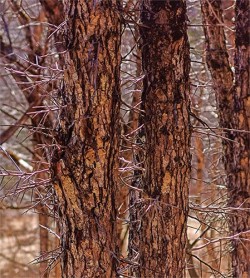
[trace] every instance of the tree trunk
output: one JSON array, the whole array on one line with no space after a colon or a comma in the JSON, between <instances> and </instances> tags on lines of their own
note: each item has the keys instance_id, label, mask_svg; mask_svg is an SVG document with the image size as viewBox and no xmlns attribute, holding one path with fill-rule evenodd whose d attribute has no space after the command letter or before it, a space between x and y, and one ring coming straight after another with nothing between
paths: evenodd
<instances>
[{"instance_id":1,"label":"tree trunk","mask_svg":"<svg viewBox=\"0 0 250 278\"><path fill-rule=\"evenodd\" d=\"M140 29L142 42L142 67L145 75L142 96L142 109L146 112L141 116L140 124L144 124L140 137L141 143L145 142L145 151L142 159L145 170L141 181L137 179L135 183L139 190L132 192L131 216L130 247L133 251L130 255L130 259L135 261L130 273L136 277L183 277L184 273L187 238L188 190L190 171L190 136L189 107L189 71L190 67L189 46L187 34L186 13L185 1L142 1L141 10L141 19L142 25ZM138 262L132 255L139 257ZM140 189L144 193L138 193Z\"/></svg>"},{"instance_id":2,"label":"tree trunk","mask_svg":"<svg viewBox=\"0 0 250 278\"><path fill-rule=\"evenodd\" d=\"M216 93L216 98L218 106L218 109L220 124L223 127L228 127L227 125L232 121L231 116L232 118L231 110L232 112L232 101L233 97L231 93L230 93L233 88L233 73L229 63L224 30L222 13L220 0L201 0L201 5L203 20L205 37L206 47L206 61L211 74L215 89ZM226 148L227 142L223 142Z\"/></svg>"},{"instance_id":3,"label":"tree trunk","mask_svg":"<svg viewBox=\"0 0 250 278\"><path fill-rule=\"evenodd\" d=\"M120 101L119 73L120 65L120 37L121 33L119 13L119 1L93 1L83 0L73 1L69 0L65 2L66 23L66 40L68 52L66 58L66 68L64 78L64 87L59 95L61 103L60 126L57 132L57 140L59 144L53 158L53 166L55 186L59 201L63 257L62 258L62 277L115 277L116 267L116 243L117 239L116 222L116 208L115 203L118 180L118 153L120 128L119 123Z\"/></svg>"},{"instance_id":4,"label":"tree trunk","mask_svg":"<svg viewBox=\"0 0 250 278\"><path fill-rule=\"evenodd\" d=\"M250 4L249 0L237 0L235 12L236 16L235 20L236 26L236 39L235 44L236 48L235 59L235 86L233 92L233 127L236 131L232 132L231 137L236 143L231 145L228 164L228 173L229 181L228 185L229 193L229 206L238 208L231 217L231 228L233 235L236 235L233 245L232 259L233 273L233 277L241 277L246 278L250 276L250 210L250 132L250 95L249 91L250 75L250 32L249 28L250 24Z\"/></svg>"},{"instance_id":5,"label":"tree trunk","mask_svg":"<svg viewBox=\"0 0 250 278\"><path fill-rule=\"evenodd\" d=\"M249 244L250 236L249 231L250 223L249 210L250 174L250 163L249 159L250 141L250 137L249 133L250 123L249 74L249 56L250 52L249 37L249 0L244 0L236 1L235 20L236 27L235 78L235 84L233 81L234 77L228 61L228 56L226 47L221 6L221 1L205 0L201 0L204 28L207 50L207 62L213 81L216 92L216 96L219 115L220 125L224 130L227 139L223 141L224 149L224 162L227 175L227 183L229 199L229 207L234 207L230 219L230 230L234 238L232 242L233 246L232 257L233 277L249 277L250 273L249 267L250 255L249 257L250 242Z\"/></svg>"}]
</instances>

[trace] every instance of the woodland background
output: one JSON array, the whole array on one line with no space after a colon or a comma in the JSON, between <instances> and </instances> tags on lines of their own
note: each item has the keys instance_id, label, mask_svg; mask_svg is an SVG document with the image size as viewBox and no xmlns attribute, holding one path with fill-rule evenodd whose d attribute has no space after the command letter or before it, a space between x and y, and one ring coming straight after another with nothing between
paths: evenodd
<instances>
[{"instance_id":1,"label":"woodland background","mask_svg":"<svg viewBox=\"0 0 250 278\"><path fill-rule=\"evenodd\" d=\"M0 277L38 277L42 274L46 277L61 277L61 271L57 260L60 256L57 200L48 172L50 161L48 152L53 150L50 139L56 127L59 108L56 96L62 87L65 47L64 43L65 25L62 2L50 0L0 0L0 72L0 124L1 140L0 153L1 157L0 216ZM204 21L199 0L187 0L188 31L191 64L190 77L191 122L192 126L191 150L192 156L189 195L188 242L186 261L186 277L233 277L231 265L232 238L229 232L228 222L231 211L228 204L227 177L224 165L223 146L227 140L224 129L219 125L219 114L216 102L216 87L206 59L207 40L204 34ZM120 112L122 127L122 147L120 153L120 178L128 182L131 174L136 168L125 151L137 140L138 116L140 109L140 97L143 84L143 75L141 67L140 36L137 24L139 21L140 1L123 1L122 6L121 83L122 105ZM235 37L235 0L225 0L220 2L222 17L215 22L225 34L226 48L231 69L234 73ZM121 195L121 218L125 218L128 190L124 185ZM127 231L125 223L122 227L121 247L126 258ZM247 241L242 243L249 250L249 235ZM49 275L47 266L52 269ZM211 14L218 12L210 10ZM244 130L249 135L250 130Z\"/></svg>"}]
</instances>

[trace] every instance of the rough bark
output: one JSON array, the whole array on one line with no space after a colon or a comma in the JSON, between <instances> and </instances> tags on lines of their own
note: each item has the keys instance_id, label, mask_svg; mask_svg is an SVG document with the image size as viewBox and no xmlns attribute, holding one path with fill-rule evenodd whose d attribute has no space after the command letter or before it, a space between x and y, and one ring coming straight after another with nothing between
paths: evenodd
<instances>
[{"instance_id":1,"label":"rough bark","mask_svg":"<svg viewBox=\"0 0 250 278\"><path fill-rule=\"evenodd\" d=\"M141 189L144 193L132 192L131 223L130 237L131 259L139 265L132 267L131 272L135 277L183 277L184 273L187 237L186 233L188 208L188 188L190 172L190 154L189 101L189 71L190 67L189 46L187 35L186 14L186 6L184 1L142 1L141 8L141 22L142 66L145 77L143 82L142 105L144 112L140 120L144 125L140 135L142 144L145 140L145 150L142 160L145 171L140 182L137 178L134 185ZM138 262L131 255L139 257Z\"/></svg>"},{"instance_id":2,"label":"rough bark","mask_svg":"<svg viewBox=\"0 0 250 278\"><path fill-rule=\"evenodd\" d=\"M250 32L249 28L250 24L250 2L247 0L237 0L235 12L236 16L236 39L235 44L236 48L235 59L235 86L233 92L233 116L233 128L241 132L232 132L231 138L237 143L231 145L228 164L228 173L229 179L228 183L229 195L229 206L235 207L239 208L231 218L231 228L233 235L238 235L233 242L232 263L234 277L243 277L245 278L250 276L250 193L250 106L250 93L249 89L250 81Z\"/></svg>"},{"instance_id":3,"label":"rough bark","mask_svg":"<svg viewBox=\"0 0 250 278\"><path fill-rule=\"evenodd\" d=\"M58 147L54 154L52 167L54 172L55 187L59 202L63 256L62 257L62 277L115 277L116 267L116 243L117 239L115 198L118 180L118 173L119 121L120 97L119 79L120 57L120 32L119 1L91 1L83 0L73 1L69 0L64 3L66 18L66 41L68 52L66 58L66 67L64 77L64 86L59 96L61 101L60 126L57 132Z\"/></svg>"},{"instance_id":4,"label":"rough bark","mask_svg":"<svg viewBox=\"0 0 250 278\"><path fill-rule=\"evenodd\" d=\"M222 1L222 5L223 15L224 25L225 23L224 29L227 43L227 47L229 56L229 61L230 65L233 65L234 64L234 60L235 40L235 36L234 23L235 23L233 19L235 18L235 0L229 0L225 1Z\"/></svg>"},{"instance_id":5,"label":"rough bark","mask_svg":"<svg viewBox=\"0 0 250 278\"><path fill-rule=\"evenodd\" d=\"M233 97L231 92L233 88L233 73L229 63L225 37L224 30L222 13L220 0L201 0L201 7L202 11L204 28L206 48L206 61L212 77L214 86L216 93L216 98L218 106L218 110L220 117L220 124L223 128L231 121L232 101Z\"/></svg>"},{"instance_id":6,"label":"rough bark","mask_svg":"<svg viewBox=\"0 0 250 278\"><path fill-rule=\"evenodd\" d=\"M234 238L232 242L233 247L232 256L233 277L249 277L250 273L249 266L250 257L249 252L250 247L249 243L250 237L249 231L250 223L249 211L250 173L250 163L249 159L250 141L249 129L250 123L249 72L249 59L250 49L249 40L250 36L249 29L249 0L244 0L236 1L236 7L235 12L236 18L235 22L236 26L235 76L235 83L233 80L234 76L229 64L224 32L221 5L221 1L203 0L201 2L207 49L207 62L212 78L216 94L219 117L221 127L225 129L226 138L231 140L224 140L224 162L227 175L227 183L229 199L229 206L234 208L230 220L230 230Z\"/></svg>"}]
</instances>

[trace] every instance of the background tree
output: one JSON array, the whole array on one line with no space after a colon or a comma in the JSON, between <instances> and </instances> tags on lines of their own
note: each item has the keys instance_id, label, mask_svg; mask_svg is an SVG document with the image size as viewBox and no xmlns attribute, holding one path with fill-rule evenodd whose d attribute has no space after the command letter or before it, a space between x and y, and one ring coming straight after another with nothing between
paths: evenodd
<instances>
[{"instance_id":1,"label":"background tree","mask_svg":"<svg viewBox=\"0 0 250 278\"><path fill-rule=\"evenodd\" d=\"M58 84L52 76L60 74L59 68L52 70L47 68L52 60L56 65L59 62L51 52L58 50L58 57L62 48L62 42L58 41L61 32L55 32L56 25L62 22L62 14L55 8L61 4L57 1L50 1L50 5L54 7L53 11L54 15L49 18L45 17L50 13L46 9L45 5L41 7L37 1L33 1L34 4L12 0L1 3L1 13L3 32L0 39L1 45L0 51L2 60L6 67L6 71L5 78L8 79L9 87L17 98L20 98L19 91L24 97L28 105L25 112L16 120L14 124L4 130L1 134L0 142L2 144L10 140L13 135L21 127L26 127L31 132L33 148L28 140L28 144L23 147L19 146L18 150L22 155L25 146L33 156L33 161L24 169L32 172L27 175L31 178L23 178L22 168L14 167L18 170L15 176L19 176L25 181L20 183L20 180L14 183L16 195L26 191L30 194L30 189L34 194L34 199L32 199L36 204L32 205L36 210L39 216L40 232L40 250L41 254L40 261L40 272L44 277L48 277L46 255L51 247L51 244L47 227L51 225L51 219L48 217L51 212L49 206L44 204L44 199L48 200L53 201L53 189L47 187L48 183L48 176L47 165L48 159L43 146L51 144L50 130L53 126L54 120L54 115L50 112L56 109L46 93L47 90L51 97ZM7 148L6 152L8 156L16 161L20 160L19 154L13 153ZM57 35L57 39L49 39L54 31ZM7 111L8 103L3 112L8 117ZM19 31L15 28L12 26L19 26ZM50 80L46 80L46 76L50 76ZM31 136L24 132L25 136ZM39 182L33 183L34 179Z\"/></svg>"}]
</instances>

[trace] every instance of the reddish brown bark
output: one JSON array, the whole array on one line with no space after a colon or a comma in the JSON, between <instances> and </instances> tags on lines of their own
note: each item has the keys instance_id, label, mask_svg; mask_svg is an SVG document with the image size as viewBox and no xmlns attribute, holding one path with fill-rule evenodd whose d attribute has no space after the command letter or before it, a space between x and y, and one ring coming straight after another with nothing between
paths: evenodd
<instances>
[{"instance_id":1,"label":"reddish brown bark","mask_svg":"<svg viewBox=\"0 0 250 278\"><path fill-rule=\"evenodd\" d=\"M131 269L131 275L138 277L183 277L185 267L186 237L186 225L188 210L188 188L190 172L190 155L189 102L189 73L190 63L186 19L186 7L184 1L142 1L141 10L141 18L142 26L140 30L142 39L142 66L145 77L143 82L142 103L142 108L145 112L141 115L140 124L144 124L139 140L141 144L145 143L145 150L140 161L145 166L145 173L137 171L134 185L144 193L135 190L131 193L132 197L130 238L131 258L136 263ZM141 181L139 178L139 174L143 176ZM137 255L138 260L134 259Z\"/></svg>"},{"instance_id":2,"label":"reddish brown bark","mask_svg":"<svg viewBox=\"0 0 250 278\"><path fill-rule=\"evenodd\" d=\"M64 78L64 86L59 97L61 102L60 125L57 135L57 139L60 146L53 159L55 186L59 201L63 256L62 261L62 277L116 277L116 247L117 241L116 218L116 208L115 203L118 180L118 160L119 138L120 129L119 124L120 94L119 82L120 66L120 26L119 1L96 1L79 0L77 1L65 1L66 25L66 41L68 52L66 58L66 66Z\"/></svg>"},{"instance_id":3,"label":"reddish brown bark","mask_svg":"<svg viewBox=\"0 0 250 278\"><path fill-rule=\"evenodd\" d=\"M249 136L250 125L249 71L250 38L249 27L249 0L237 0L235 12L236 38L235 44L236 48L235 55L235 76L234 76L229 64L224 32L221 5L221 1L216 0L201 0L207 51L207 63L212 76L213 81L216 94L220 123L221 127L225 128L226 137L232 141L223 140L225 169L227 174L227 181L229 200L229 206L234 208L230 220L230 227L233 238L232 243L233 247L232 256L233 277L247 277L250 275L249 270L249 264L250 258L249 254L250 244L249 245L250 235L249 231L250 223L249 209L250 179L250 162L249 158L250 142L250 134ZM235 82L232 81L235 77Z\"/></svg>"},{"instance_id":4,"label":"reddish brown bark","mask_svg":"<svg viewBox=\"0 0 250 278\"><path fill-rule=\"evenodd\" d=\"M235 60L235 86L233 92L233 128L240 131L233 131L230 138L234 140L236 144L231 144L227 171L229 176L228 186L229 192L229 205L240 209L235 211L231 219L231 227L232 233L237 236L233 242L232 262L233 270L233 276L246 278L250 276L250 210L250 132L250 62L250 2L247 0L237 0L235 12L236 36L235 47L236 45Z\"/></svg>"}]
</instances>

